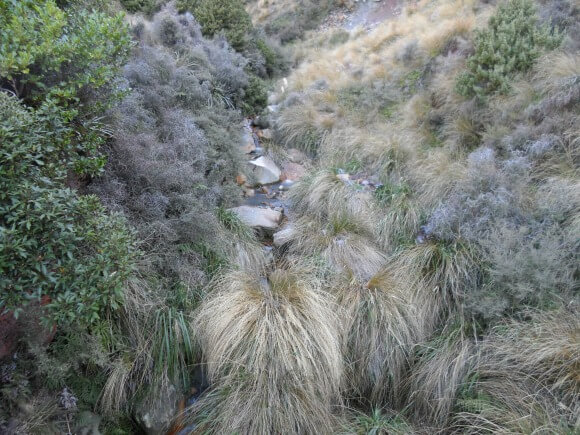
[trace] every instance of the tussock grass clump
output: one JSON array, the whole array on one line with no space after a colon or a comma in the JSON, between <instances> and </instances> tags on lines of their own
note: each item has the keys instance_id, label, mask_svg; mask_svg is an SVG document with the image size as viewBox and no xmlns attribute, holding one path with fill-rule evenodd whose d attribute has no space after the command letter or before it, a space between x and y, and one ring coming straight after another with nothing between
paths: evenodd
<instances>
[{"instance_id":1,"label":"tussock grass clump","mask_svg":"<svg viewBox=\"0 0 580 435\"><path fill-rule=\"evenodd\" d=\"M199 352L195 346L188 309L182 305L180 309L174 307L180 305L169 299L164 299L159 289L150 289L145 281L137 280L128 284L126 300L122 312L115 321L109 340L112 350L116 351L117 357L109 366L107 380L100 397L99 403L101 410L110 415L125 409L133 396L143 394L149 401L166 400L175 389L186 389L189 385L192 370L199 357ZM180 296L193 304L196 297L191 291ZM177 289L172 297L179 298ZM130 339L130 343L125 342L126 337Z\"/></svg>"},{"instance_id":2,"label":"tussock grass clump","mask_svg":"<svg viewBox=\"0 0 580 435\"><path fill-rule=\"evenodd\" d=\"M378 229L382 246L392 251L403 245L411 243L419 230L422 214L421 206L418 204L417 195L409 185L404 181L397 183L387 183L377 188L374 194L378 208L377 213L380 217L378 224Z\"/></svg>"},{"instance_id":3,"label":"tussock grass clump","mask_svg":"<svg viewBox=\"0 0 580 435\"><path fill-rule=\"evenodd\" d=\"M298 95L294 95L292 98L288 98L285 109L277 119L276 124L276 129L277 133L283 140L284 145L290 148L293 147L300 149L312 155L315 155L325 135L333 126L335 117L333 113L322 113L311 106L305 106ZM299 101L294 102L294 99Z\"/></svg>"},{"instance_id":4,"label":"tussock grass clump","mask_svg":"<svg viewBox=\"0 0 580 435\"><path fill-rule=\"evenodd\" d=\"M463 410L457 416L456 428L466 428L475 433L536 433L541 430L550 433L572 433L579 425L580 384L578 375L580 366L580 323L577 308L543 312L539 311L530 312L527 320L511 320L494 328L480 347L481 359L476 368L477 374L460 404Z\"/></svg>"},{"instance_id":5,"label":"tussock grass clump","mask_svg":"<svg viewBox=\"0 0 580 435\"><path fill-rule=\"evenodd\" d=\"M378 408L374 408L368 413L354 411L350 413L347 420L343 423L342 428L338 433L341 435L371 435L412 435L418 433L412 425L407 421L403 415Z\"/></svg>"},{"instance_id":6,"label":"tussock grass clump","mask_svg":"<svg viewBox=\"0 0 580 435\"><path fill-rule=\"evenodd\" d=\"M290 253L302 255L308 258L321 258L324 264L336 272L346 272L354 274L362 279L368 279L377 273L386 262L386 257L379 247L373 242L372 234L366 227L344 215L331 215L325 223L305 217L298 220L293 225Z\"/></svg>"},{"instance_id":7,"label":"tussock grass clump","mask_svg":"<svg viewBox=\"0 0 580 435\"><path fill-rule=\"evenodd\" d=\"M290 191L290 197L295 211L301 215L307 215L322 220L334 215L347 217L362 225L369 225L370 201L369 195L363 192L357 192L354 186L340 179L332 169L320 169L302 178Z\"/></svg>"},{"instance_id":8,"label":"tussock grass clump","mask_svg":"<svg viewBox=\"0 0 580 435\"><path fill-rule=\"evenodd\" d=\"M450 331L444 331L434 339L417 347L415 357L418 361L413 367L406 384L408 397L408 402L416 419L438 427L444 427L454 409L456 400L467 382L468 377L476 363L476 355L474 346L464 333L462 326L450 324Z\"/></svg>"},{"instance_id":9,"label":"tussock grass clump","mask_svg":"<svg viewBox=\"0 0 580 435\"><path fill-rule=\"evenodd\" d=\"M458 242L448 242L432 240L417 245L401 252L393 259L393 267L395 276L411 280L415 288L420 289L418 294L431 292L435 296L436 306L431 307L434 315L443 311L450 312L460 307L465 292L477 286L479 278L479 267L477 253L469 244ZM416 303L420 304L420 295Z\"/></svg>"},{"instance_id":10,"label":"tussock grass clump","mask_svg":"<svg viewBox=\"0 0 580 435\"><path fill-rule=\"evenodd\" d=\"M343 369L339 323L332 297L323 291L318 280L309 273L309 267L294 264L267 272L265 277L241 271L224 275L216 284L213 291L199 308L193 325L203 351L206 370L214 391L188 410L191 419L213 433L235 432L246 433L313 433L332 428L332 406L338 403Z\"/></svg>"},{"instance_id":11,"label":"tussock grass clump","mask_svg":"<svg viewBox=\"0 0 580 435\"><path fill-rule=\"evenodd\" d=\"M332 284L344 314L345 346L344 354L346 362L347 395L354 403L371 404L375 406L389 405L397 406L401 398L402 388L409 365L413 347L421 340L422 329L420 321L409 302L403 285L392 278L389 273L383 271L364 283L353 277L343 276L342 280Z\"/></svg>"}]
</instances>

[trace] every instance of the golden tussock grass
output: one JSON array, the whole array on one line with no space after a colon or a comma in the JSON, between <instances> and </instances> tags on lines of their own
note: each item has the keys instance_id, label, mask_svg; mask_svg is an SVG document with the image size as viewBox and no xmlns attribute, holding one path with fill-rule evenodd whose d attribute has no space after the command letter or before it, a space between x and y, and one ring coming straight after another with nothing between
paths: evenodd
<instances>
[{"instance_id":1,"label":"golden tussock grass","mask_svg":"<svg viewBox=\"0 0 580 435\"><path fill-rule=\"evenodd\" d=\"M293 225L293 235L290 253L307 257L321 259L325 265L335 272L344 272L351 273L363 279L368 279L380 270L386 261L386 257L380 248L373 242L374 238L368 228L347 215L333 214L323 222L305 217L298 220Z\"/></svg>"},{"instance_id":2,"label":"golden tussock grass","mask_svg":"<svg viewBox=\"0 0 580 435\"><path fill-rule=\"evenodd\" d=\"M353 402L382 406L386 405L395 406L400 404L403 383L408 369L413 348L421 339L422 328L408 299L408 295L402 283L395 281L387 271L383 270L374 276L369 281L363 282L351 275L345 274L332 283L333 292L337 295L338 302L343 309L344 322L347 394Z\"/></svg>"},{"instance_id":3,"label":"golden tussock grass","mask_svg":"<svg viewBox=\"0 0 580 435\"><path fill-rule=\"evenodd\" d=\"M358 192L346 182L340 179L332 169L320 169L299 180L289 193L295 211L301 215L306 215L320 219L326 219L330 216L335 215L352 221L363 227L370 225L369 216L371 204L368 194L364 192Z\"/></svg>"},{"instance_id":4,"label":"golden tussock grass","mask_svg":"<svg viewBox=\"0 0 580 435\"><path fill-rule=\"evenodd\" d=\"M216 282L214 290L202 304L197 312L194 324L198 339L204 351L205 368L214 392L188 411L193 420L199 422L207 412L212 412L211 422L206 422L217 432L264 433L315 432L329 426L332 421L332 406L339 403L343 369L339 321L332 297L321 289L320 283L311 273L311 268L302 264L294 264L267 272L263 277L242 271L229 273Z\"/></svg>"},{"instance_id":5,"label":"golden tussock grass","mask_svg":"<svg viewBox=\"0 0 580 435\"><path fill-rule=\"evenodd\" d=\"M452 413L461 390L468 382L467 378L475 366L477 359L474 345L464 334L460 325L452 325L451 328L456 328L448 332L444 330L441 335L429 342L419 345L416 350L419 360L413 367L406 383L408 397L407 401L411 404L411 408L416 420L425 422L429 425L440 427L445 427Z\"/></svg>"},{"instance_id":6,"label":"golden tussock grass","mask_svg":"<svg viewBox=\"0 0 580 435\"><path fill-rule=\"evenodd\" d=\"M454 427L459 431L467 429L475 433L569 433L571 427L580 428L580 319L576 307L551 311L529 311L527 320L512 320L496 327L485 339L479 349L480 361L475 368L477 375L470 386L470 394L459 402L461 410L455 417Z\"/></svg>"}]
</instances>

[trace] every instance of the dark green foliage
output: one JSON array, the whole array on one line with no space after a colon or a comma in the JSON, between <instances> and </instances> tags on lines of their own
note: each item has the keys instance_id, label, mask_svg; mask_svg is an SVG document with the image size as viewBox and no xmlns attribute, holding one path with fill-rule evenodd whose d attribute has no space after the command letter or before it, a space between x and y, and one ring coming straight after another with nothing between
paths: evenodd
<instances>
[{"instance_id":1,"label":"dark green foliage","mask_svg":"<svg viewBox=\"0 0 580 435\"><path fill-rule=\"evenodd\" d=\"M72 127L60 127L69 129L63 140L68 144L68 150L56 150L78 174L94 175L102 169L105 161L98 151L103 141L104 130L100 121L101 113L119 99L118 92L112 85L119 67L126 61L130 47L129 35L121 15L112 17L100 12L90 12L77 8L61 11L52 0L37 2L27 0L20 2L12 1L4 4L0 11L0 27L2 31L2 43L0 47L0 86L28 104L41 107L45 102L44 113L59 111L63 124L74 125L74 133Z\"/></svg>"},{"instance_id":2,"label":"dark green foliage","mask_svg":"<svg viewBox=\"0 0 580 435\"><path fill-rule=\"evenodd\" d=\"M133 13L138 12L142 12L148 15L150 15L158 11L166 1L164 0L121 0L121 3L128 11Z\"/></svg>"},{"instance_id":3,"label":"dark green foliage","mask_svg":"<svg viewBox=\"0 0 580 435\"><path fill-rule=\"evenodd\" d=\"M250 18L244 7L243 3L239 0L179 0L177 4L181 12L188 11L192 12L202 28L204 35L213 36L221 31L223 31L228 41L234 49L239 50L243 49L248 43L248 34L252 28L252 23Z\"/></svg>"},{"instance_id":4,"label":"dark green foliage","mask_svg":"<svg viewBox=\"0 0 580 435\"><path fill-rule=\"evenodd\" d=\"M260 113L267 105L267 91L265 81L254 75L249 76L249 84L245 89L245 93L243 103L243 110L246 115L255 115Z\"/></svg>"},{"instance_id":5,"label":"dark green foliage","mask_svg":"<svg viewBox=\"0 0 580 435\"><path fill-rule=\"evenodd\" d=\"M49 315L58 322L94 323L110 308L117 308L122 299L122 285L131 270L132 253L131 236L120 217L106 214L95 197L78 195L63 185L68 163L63 159L70 147L69 137L72 133L58 116L58 110L41 110L37 113L23 109L14 98L0 93L0 141L3 145L0 161L0 307L18 312L23 304L50 296Z\"/></svg>"},{"instance_id":6,"label":"dark green foliage","mask_svg":"<svg viewBox=\"0 0 580 435\"><path fill-rule=\"evenodd\" d=\"M528 70L540 54L543 48L554 48L561 42L562 37L545 26L539 27L534 6L530 0L510 0L499 5L495 15L491 18L487 29L477 33L475 40L475 52L468 60L468 71L459 76L457 84L457 90L461 95L482 97L496 92L507 93L510 88L510 79L516 73Z\"/></svg>"},{"instance_id":7,"label":"dark green foliage","mask_svg":"<svg viewBox=\"0 0 580 435\"><path fill-rule=\"evenodd\" d=\"M125 62L130 49L128 32L121 15L111 17L99 12L89 12L80 9L60 10L52 0L43 0L39 2L24 0L5 3L0 9L0 27L2 31L2 43L0 47L0 82L4 88L8 89L27 101L37 103L47 98L57 98L64 102L75 102L82 98L85 90L105 87L114 77L118 68Z\"/></svg>"}]
</instances>

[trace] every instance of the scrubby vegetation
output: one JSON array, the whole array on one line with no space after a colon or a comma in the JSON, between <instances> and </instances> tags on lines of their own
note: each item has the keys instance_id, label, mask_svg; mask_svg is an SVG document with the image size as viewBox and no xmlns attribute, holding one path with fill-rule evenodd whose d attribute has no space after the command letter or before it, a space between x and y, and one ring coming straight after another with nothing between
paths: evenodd
<instances>
[{"instance_id":1,"label":"scrubby vegetation","mask_svg":"<svg viewBox=\"0 0 580 435\"><path fill-rule=\"evenodd\" d=\"M571 332L561 333L550 327L541 330L552 336L569 336L578 349L578 247L577 243L578 187L578 37L578 9L563 1L535 3L515 0L492 6L479 3L425 2L407 8L399 19L387 22L368 32L356 31L341 43L318 37L325 50L310 51L312 42L297 44L296 52L303 60L274 101L279 109L275 123L279 138L290 147L299 147L315 156L317 168L290 191L297 216L284 249L291 254L315 259L345 318L345 403L367 416L346 414L348 431L396 433L396 422L408 433L428 429L461 433L530 433L548 428L553 434L577 430L576 407L567 405L561 394L576 396L578 386L547 378L550 369L527 372L527 364L533 365L531 353L506 350L503 332L528 330L518 338L539 355L549 351L533 330L556 315ZM568 351L570 343L557 342L552 351L567 354L561 361L578 364L577 353ZM507 387L494 377L493 372L518 371ZM558 376L574 376L575 370L569 365ZM568 11L570 19L557 19L559 9Z\"/></svg>"},{"instance_id":2,"label":"scrubby vegetation","mask_svg":"<svg viewBox=\"0 0 580 435\"><path fill-rule=\"evenodd\" d=\"M353 2L204 0L40 1L0 2L0 433L346 433L350 434L469 433L576 433L580 428L579 215L580 9L569 0L425 0L401 6L401 13L369 29L318 28L332 9L357 7ZM242 180L254 181L241 148L247 117L271 129L262 146L275 161L297 157L306 173L290 189L284 237L262 243L233 210L250 191Z\"/></svg>"}]
</instances>

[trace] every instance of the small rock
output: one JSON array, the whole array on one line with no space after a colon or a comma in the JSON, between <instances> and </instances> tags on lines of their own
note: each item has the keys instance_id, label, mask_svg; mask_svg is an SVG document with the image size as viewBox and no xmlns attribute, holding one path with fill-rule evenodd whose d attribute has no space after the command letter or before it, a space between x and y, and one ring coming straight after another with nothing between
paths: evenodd
<instances>
[{"instance_id":1,"label":"small rock","mask_svg":"<svg viewBox=\"0 0 580 435\"><path fill-rule=\"evenodd\" d=\"M280 178L282 181L289 180L298 180L306 174L306 168L298 163L287 162L283 167Z\"/></svg>"},{"instance_id":2,"label":"small rock","mask_svg":"<svg viewBox=\"0 0 580 435\"><path fill-rule=\"evenodd\" d=\"M247 179L244 174L240 174L236 176L236 183L241 186L242 185L245 183L246 183Z\"/></svg>"},{"instance_id":3,"label":"small rock","mask_svg":"<svg viewBox=\"0 0 580 435\"><path fill-rule=\"evenodd\" d=\"M178 406L178 394L175 388L171 385L160 397L155 398L147 397L138 405L135 413L135 417L146 434L151 435L158 435L165 434L176 413Z\"/></svg>"},{"instance_id":4,"label":"small rock","mask_svg":"<svg viewBox=\"0 0 580 435\"><path fill-rule=\"evenodd\" d=\"M273 134L272 130L268 128L269 129L260 130L259 135L262 138L267 140L271 140L273 138Z\"/></svg>"},{"instance_id":5,"label":"small rock","mask_svg":"<svg viewBox=\"0 0 580 435\"><path fill-rule=\"evenodd\" d=\"M271 159L265 156L262 156L254 160L248 162L253 166L253 171L257 183L262 185L267 184L271 184L276 182L280 180L281 171Z\"/></svg>"},{"instance_id":6,"label":"small rock","mask_svg":"<svg viewBox=\"0 0 580 435\"><path fill-rule=\"evenodd\" d=\"M286 179L280 184L279 189L281 191L288 191L295 183L295 182L289 179Z\"/></svg>"},{"instance_id":7,"label":"small rock","mask_svg":"<svg viewBox=\"0 0 580 435\"><path fill-rule=\"evenodd\" d=\"M248 154L254 151L256 147L253 136L251 132L244 131L243 135L242 136L242 141L240 147L243 153Z\"/></svg>"},{"instance_id":8,"label":"small rock","mask_svg":"<svg viewBox=\"0 0 580 435\"><path fill-rule=\"evenodd\" d=\"M250 188L246 188L248 189L244 189L244 195L246 198L250 198L255 196L255 190Z\"/></svg>"},{"instance_id":9,"label":"small rock","mask_svg":"<svg viewBox=\"0 0 580 435\"><path fill-rule=\"evenodd\" d=\"M255 229L270 231L277 229L282 218L282 213L279 211L267 208L263 208L247 206L242 206L229 209L237 214L242 221L247 225Z\"/></svg>"},{"instance_id":10,"label":"small rock","mask_svg":"<svg viewBox=\"0 0 580 435\"><path fill-rule=\"evenodd\" d=\"M296 148L292 148L287 150L288 157L290 161L290 162L295 163L299 163L299 164L304 162L307 160L307 156L302 152Z\"/></svg>"},{"instance_id":11,"label":"small rock","mask_svg":"<svg viewBox=\"0 0 580 435\"><path fill-rule=\"evenodd\" d=\"M337 177L337 178L346 183L350 183L350 175L345 173L340 173L336 175Z\"/></svg>"},{"instance_id":12,"label":"small rock","mask_svg":"<svg viewBox=\"0 0 580 435\"><path fill-rule=\"evenodd\" d=\"M262 186L259 190L260 193L268 195L270 192L270 191L266 186Z\"/></svg>"},{"instance_id":13,"label":"small rock","mask_svg":"<svg viewBox=\"0 0 580 435\"><path fill-rule=\"evenodd\" d=\"M279 248L290 241L294 234L294 229L290 226L289 226L284 229L273 234L273 242L274 246Z\"/></svg>"},{"instance_id":14,"label":"small rock","mask_svg":"<svg viewBox=\"0 0 580 435\"><path fill-rule=\"evenodd\" d=\"M253 136L253 132L249 120L244 120L242 128L242 136L240 146L241 151L246 154L248 154L255 150L256 144Z\"/></svg>"}]
</instances>

